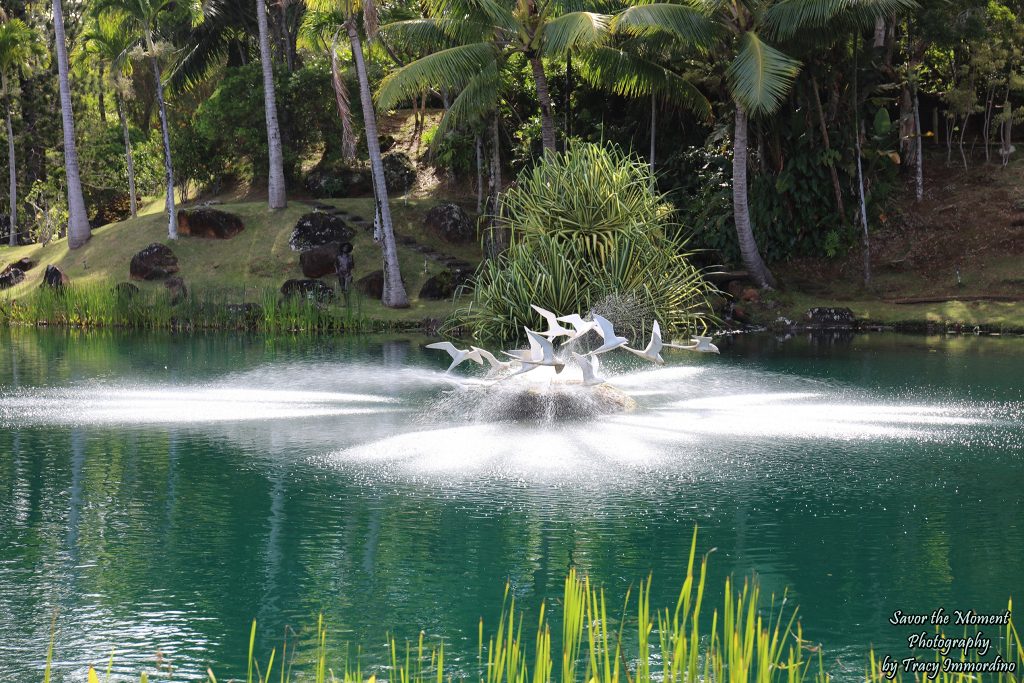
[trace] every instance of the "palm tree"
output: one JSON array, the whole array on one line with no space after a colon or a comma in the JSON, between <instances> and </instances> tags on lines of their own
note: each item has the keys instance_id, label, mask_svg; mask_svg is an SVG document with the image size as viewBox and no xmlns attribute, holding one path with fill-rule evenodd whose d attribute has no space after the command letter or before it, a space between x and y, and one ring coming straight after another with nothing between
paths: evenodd
<instances>
[{"instance_id":1,"label":"palm tree","mask_svg":"<svg viewBox=\"0 0 1024 683\"><path fill-rule=\"evenodd\" d=\"M686 4L657 3L632 6L618 15L612 24L615 29L635 36L665 31L688 45L716 52L728 63L725 74L735 113L733 142L733 196L734 218L742 259L751 277L762 287L775 287L775 279L761 257L750 221L747 174L748 158L748 128L750 116L766 116L774 113L785 98L800 67L799 62L768 42L786 41L799 32L823 28L839 19L890 15L916 6L915 0L753 0L726 2L718 0L691 0Z\"/></svg>"},{"instance_id":2,"label":"palm tree","mask_svg":"<svg viewBox=\"0 0 1024 683\"><path fill-rule=\"evenodd\" d=\"M13 104L11 100L13 96L9 88L9 78L16 71L25 69L36 56L45 54L45 50L36 33L20 19L7 19L0 9L0 95L5 105L7 138L8 144L9 186L10 215L9 220L9 246L17 246L17 180L15 146L13 126Z\"/></svg>"},{"instance_id":3,"label":"palm tree","mask_svg":"<svg viewBox=\"0 0 1024 683\"><path fill-rule=\"evenodd\" d=\"M177 222L174 192L174 175L170 144L169 127L158 43L158 22L165 13L183 8L188 14L194 27L203 20L202 6L198 0L187 0L183 3L177 3L173 0L98 0L94 10L98 15L111 14L121 17L121 30L127 35L141 38L144 49L151 62L161 125L164 158L166 191L165 204L168 220L168 238L177 240Z\"/></svg>"},{"instance_id":4,"label":"palm tree","mask_svg":"<svg viewBox=\"0 0 1024 683\"><path fill-rule=\"evenodd\" d=\"M388 27L389 32L413 44L448 41L447 47L408 64L389 75L379 88L378 99L382 107L389 108L436 85L455 91L472 88L478 97L484 93L478 77L494 63L504 64L512 54L523 54L530 63L540 108L543 148L554 153L557 148L552 102L543 64L544 57L565 57L574 51L601 44L608 38L608 16L593 12L565 11L565 0L516 0L504 3L500 0L432 0L428 4L429 18L394 23ZM498 85L496 79L488 85Z\"/></svg>"},{"instance_id":5,"label":"palm tree","mask_svg":"<svg viewBox=\"0 0 1024 683\"><path fill-rule=\"evenodd\" d=\"M61 0L53 0L53 14L59 81L63 135L69 218L67 231L69 249L76 249L84 245L92 236L81 187L81 182L75 138L72 104L68 74L69 69Z\"/></svg>"},{"instance_id":6,"label":"palm tree","mask_svg":"<svg viewBox=\"0 0 1024 683\"><path fill-rule=\"evenodd\" d=\"M358 17L361 13L367 37L373 39L379 26L376 4L371 0L334 0L316 0L309 3L314 11L325 12L340 11L340 16L344 18L343 28L348 35L360 88L360 97L374 189L376 209L375 222L378 228L375 235L382 246L384 259L384 282L382 302L386 307L405 308L409 306L408 298L401 276L396 243L390 209L374 108L369 86L369 81L359 32Z\"/></svg>"},{"instance_id":7,"label":"palm tree","mask_svg":"<svg viewBox=\"0 0 1024 683\"><path fill-rule=\"evenodd\" d=\"M268 201L270 209L280 209L285 207L287 203L283 164L283 153L279 127L268 31L265 0L256 0L256 12L259 30L259 42L264 91L264 103L269 155L268 190Z\"/></svg>"},{"instance_id":8,"label":"palm tree","mask_svg":"<svg viewBox=\"0 0 1024 683\"><path fill-rule=\"evenodd\" d=\"M113 82L113 92L123 136L129 189L130 209L132 218L137 216L137 198L133 152L124 101L126 93L130 94L130 81L128 77L131 71L131 61L128 54L137 41L129 31L122 30L123 18L117 15L109 14L94 18L92 24L82 38L84 48L100 62L101 79L106 74Z\"/></svg>"}]
</instances>

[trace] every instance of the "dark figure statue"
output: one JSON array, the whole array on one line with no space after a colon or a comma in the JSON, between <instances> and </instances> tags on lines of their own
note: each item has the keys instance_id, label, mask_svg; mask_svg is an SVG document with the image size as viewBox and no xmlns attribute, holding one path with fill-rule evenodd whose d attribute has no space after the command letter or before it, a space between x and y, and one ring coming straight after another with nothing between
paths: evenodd
<instances>
[{"instance_id":1,"label":"dark figure statue","mask_svg":"<svg viewBox=\"0 0 1024 683\"><path fill-rule=\"evenodd\" d=\"M352 255L353 245L349 242L344 242L340 246L338 255L336 259L335 266L341 292L344 295L347 307L349 301L349 294L355 266L354 258Z\"/></svg>"}]
</instances>

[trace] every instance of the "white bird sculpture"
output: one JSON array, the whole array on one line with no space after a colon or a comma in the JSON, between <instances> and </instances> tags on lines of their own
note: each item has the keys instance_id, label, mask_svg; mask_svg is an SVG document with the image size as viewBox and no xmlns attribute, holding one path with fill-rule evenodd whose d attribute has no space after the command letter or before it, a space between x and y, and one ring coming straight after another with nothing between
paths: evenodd
<instances>
[{"instance_id":1,"label":"white bird sculpture","mask_svg":"<svg viewBox=\"0 0 1024 683\"><path fill-rule=\"evenodd\" d=\"M614 331L612 323L600 315L594 314L593 318L597 326L597 330L604 342L600 347L588 353L588 355L595 355L602 354L622 346L628 342L628 339L616 335Z\"/></svg>"},{"instance_id":2,"label":"white bird sculpture","mask_svg":"<svg viewBox=\"0 0 1024 683\"><path fill-rule=\"evenodd\" d=\"M449 342L438 342L427 345L425 348L442 350L446 352L452 357L453 361L446 372L450 372L456 367L467 360L471 360L482 366L483 360L477 350L471 347L471 349L459 349Z\"/></svg>"},{"instance_id":3,"label":"white bird sculpture","mask_svg":"<svg viewBox=\"0 0 1024 683\"><path fill-rule=\"evenodd\" d=\"M573 351L573 356L581 369L583 376L583 384L587 386L592 386L602 384L606 382L605 378L598 375L599 369L599 363L597 355L590 357L581 355Z\"/></svg>"},{"instance_id":4,"label":"white bird sculpture","mask_svg":"<svg viewBox=\"0 0 1024 683\"><path fill-rule=\"evenodd\" d=\"M560 322L567 322L574 328L575 332L571 337L564 342L566 344L582 337L592 330L596 330L596 325L594 322L585 320L578 314L568 315L555 319Z\"/></svg>"},{"instance_id":5,"label":"white bird sculpture","mask_svg":"<svg viewBox=\"0 0 1024 683\"><path fill-rule=\"evenodd\" d=\"M476 352L481 358L489 363L493 369L504 370L510 368L512 364L511 362L503 361L499 360L490 352L480 347L470 346L471 351Z\"/></svg>"},{"instance_id":6,"label":"white bird sculpture","mask_svg":"<svg viewBox=\"0 0 1024 683\"><path fill-rule=\"evenodd\" d=\"M553 313L536 305L531 304L531 307L544 318L548 325L548 329L538 334L549 339L561 336L573 337L574 331L566 328L559 324L557 316Z\"/></svg>"},{"instance_id":7,"label":"white bird sculpture","mask_svg":"<svg viewBox=\"0 0 1024 683\"><path fill-rule=\"evenodd\" d=\"M508 356L522 363L523 367L518 374L532 370L539 366L547 366L554 367L557 373L561 372L565 364L555 357L553 347L550 341L529 328L524 328L530 342L530 350L519 350L511 352L502 351Z\"/></svg>"},{"instance_id":8,"label":"white bird sculpture","mask_svg":"<svg viewBox=\"0 0 1024 683\"><path fill-rule=\"evenodd\" d=\"M660 353L664 345L662 340L659 323L656 319L653 324L651 338L649 343L644 350L639 350L632 348L627 345L623 345L622 348L639 357L659 365L664 365L665 362Z\"/></svg>"},{"instance_id":9,"label":"white bird sculpture","mask_svg":"<svg viewBox=\"0 0 1024 683\"><path fill-rule=\"evenodd\" d=\"M691 339L693 343L689 345L663 344L664 347L686 350L704 353L714 353L719 354L720 352L718 348L715 344L711 343L712 337L698 336Z\"/></svg>"}]
</instances>

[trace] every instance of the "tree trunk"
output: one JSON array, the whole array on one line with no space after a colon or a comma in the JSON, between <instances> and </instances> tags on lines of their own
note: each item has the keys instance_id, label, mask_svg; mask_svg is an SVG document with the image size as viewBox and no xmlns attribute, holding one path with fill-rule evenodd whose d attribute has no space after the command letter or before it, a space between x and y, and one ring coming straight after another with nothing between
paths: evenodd
<instances>
[{"instance_id":1,"label":"tree trunk","mask_svg":"<svg viewBox=\"0 0 1024 683\"><path fill-rule=\"evenodd\" d=\"M132 218L137 216L137 206L135 176L133 156L129 130L121 99L115 95L118 114L123 133L128 177L130 200L130 209Z\"/></svg>"},{"instance_id":2,"label":"tree trunk","mask_svg":"<svg viewBox=\"0 0 1024 683\"><path fill-rule=\"evenodd\" d=\"M556 152L556 136L552 110L552 104L550 95L541 57L534 52L529 58L535 81L541 112L542 140L544 150Z\"/></svg>"},{"instance_id":3,"label":"tree trunk","mask_svg":"<svg viewBox=\"0 0 1024 683\"><path fill-rule=\"evenodd\" d=\"M652 179L652 188L654 184L656 140L656 101L655 96L652 92L651 99L650 139L649 164L650 172Z\"/></svg>"},{"instance_id":4,"label":"tree trunk","mask_svg":"<svg viewBox=\"0 0 1024 683\"><path fill-rule=\"evenodd\" d=\"M98 79L97 89L98 111L102 124L107 124L107 118L105 102L105 80L103 71L101 68Z\"/></svg>"},{"instance_id":5,"label":"tree trunk","mask_svg":"<svg viewBox=\"0 0 1024 683\"><path fill-rule=\"evenodd\" d=\"M572 134L571 117L571 97L573 86L573 75L572 54L570 51L566 57L566 78L565 91L563 97L563 118L564 150L568 152L569 142Z\"/></svg>"},{"instance_id":6,"label":"tree trunk","mask_svg":"<svg viewBox=\"0 0 1024 683\"><path fill-rule=\"evenodd\" d=\"M17 246L17 187L16 164L15 145L14 141L11 106L8 101L7 108L6 124L8 141L9 187L10 212L9 217L9 246L13 247ZM6 83L3 89L6 93Z\"/></svg>"},{"instance_id":7,"label":"tree trunk","mask_svg":"<svg viewBox=\"0 0 1024 683\"><path fill-rule=\"evenodd\" d=\"M375 116L361 43L354 19L350 17L346 23L347 32L350 40L360 88L360 96L364 119L364 126L371 166L377 206L380 216L384 257L384 274L385 284L382 302L385 306L395 308L405 308L409 306L408 298L401 277L396 243L390 211Z\"/></svg>"},{"instance_id":8,"label":"tree trunk","mask_svg":"<svg viewBox=\"0 0 1024 683\"><path fill-rule=\"evenodd\" d=\"M482 136L478 133L475 140L476 161L477 181L477 204L476 211L479 217L483 210L483 145Z\"/></svg>"},{"instance_id":9,"label":"tree trunk","mask_svg":"<svg viewBox=\"0 0 1024 683\"><path fill-rule=\"evenodd\" d=\"M75 138L72 104L68 74L68 62L61 0L53 0L53 16L58 67L63 135L69 218L67 231L69 248L76 249L84 245L92 236L81 187L81 180Z\"/></svg>"},{"instance_id":10,"label":"tree trunk","mask_svg":"<svg viewBox=\"0 0 1024 683\"><path fill-rule=\"evenodd\" d=\"M283 155L276 103L276 99L268 31L268 24L264 0L256 0L256 9L259 31L259 40L264 92L264 103L269 155L268 190L268 204L271 209L283 209L287 204L283 166Z\"/></svg>"},{"instance_id":11,"label":"tree trunk","mask_svg":"<svg viewBox=\"0 0 1024 683\"><path fill-rule=\"evenodd\" d=\"M356 153L356 138L353 126L349 95L347 88L342 80L338 66L337 53L337 33L333 36L330 51L330 60L332 76L332 82L342 127L342 159L347 162L355 159Z\"/></svg>"},{"instance_id":12,"label":"tree trunk","mask_svg":"<svg viewBox=\"0 0 1024 683\"><path fill-rule=\"evenodd\" d=\"M505 251L506 246L503 233L498 220L498 215L500 211L500 196L502 184L500 149L499 113L495 111L492 117L491 126L491 138L490 183L491 192L488 202L490 215L488 229L484 245L486 256L491 259L496 258Z\"/></svg>"},{"instance_id":13,"label":"tree trunk","mask_svg":"<svg viewBox=\"0 0 1024 683\"><path fill-rule=\"evenodd\" d=\"M914 122L916 159L915 168L915 193L916 201L920 202L923 197L923 155L919 105L918 88L915 80L913 87L913 106Z\"/></svg>"},{"instance_id":14,"label":"tree trunk","mask_svg":"<svg viewBox=\"0 0 1024 683\"><path fill-rule=\"evenodd\" d=\"M177 226L174 191L174 178L170 145L168 120L162 82L161 70L154 52L155 46L151 34L147 36L147 45L151 55L151 63L154 75L159 114L161 125L164 156L166 194L165 201L165 206L168 217L168 237L172 240L177 240Z\"/></svg>"},{"instance_id":15,"label":"tree trunk","mask_svg":"<svg viewBox=\"0 0 1024 683\"><path fill-rule=\"evenodd\" d=\"M830 140L826 122L818 88L816 77L811 76L811 87L818 116L819 125L826 154L831 151ZM846 217L844 204L841 187L835 163L831 159L828 164L835 198L837 211L843 224L845 224Z\"/></svg>"},{"instance_id":16,"label":"tree trunk","mask_svg":"<svg viewBox=\"0 0 1024 683\"><path fill-rule=\"evenodd\" d=\"M773 276L760 256L750 221L747 184L748 126L748 115L740 104L736 102L733 168L733 187L734 219L743 263L751 277L761 288L773 288L776 284Z\"/></svg>"},{"instance_id":17,"label":"tree trunk","mask_svg":"<svg viewBox=\"0 0 1024 683\"><path fill-rule=\"evenodd\" d=\"M855 146L857 169L859 204L862 226L863 254L863 280L866 287L870 285L871 277L870 245L862 164L861 139L861 123L859 113L861 104L858 95L858 67L856 62L859 38L855 36L854 41L854 63L852 83L853 91Z\"/></svg>"}]
</instances>

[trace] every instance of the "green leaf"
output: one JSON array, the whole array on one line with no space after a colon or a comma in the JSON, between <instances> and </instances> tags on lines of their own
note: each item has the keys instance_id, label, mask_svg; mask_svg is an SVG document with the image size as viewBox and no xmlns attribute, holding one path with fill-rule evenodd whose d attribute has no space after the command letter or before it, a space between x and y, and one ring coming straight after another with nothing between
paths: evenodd
<instances>
[{"instance_id":1,"label":"green leaf","mask_svg":"<svg viewBox=\"0 0 1024 683\"><path fill-rule=\"evenodd\" d=\"M470 81L454 100L439 124L431 144L437 145L450 132L456 128L470 128L482 121L497 108L500 91L500 83L496 60L492 61L475 77Z\"/></svg>"},{"instance_id":2,"label":"green leaf","mask_svg":"<svg viewBox=\"0 0 1024 683\"><path fill-rule=\"evenodd\" d=\"M750 114L769 114L778 109L799 70L800 63L762 41L754 31L744 33L739 52L727 69L727 79L734 98Z\"/></svg>"},{"instance_id":3,"label":"green leaf","mask_svg":"<svg viewBox=\"0 0 1024 683\"><path fill-rule=\"evenodd\" d=\"M572 12L547 22L543 28L543 49L546 56L562 56L573 50L602 44L608 39L611 16L590 12Z\"/></svg>"},{"instance_id":4,"label":"green leaf","mask_svg":"<svg viewBox=\"0 0 1024 683\"><path fill-rule=\"evenodd\" d=\"M713 20L697 9L682 5L659 3L633 6L615 16L611 24L613 31L635 36L642 36L662 32L668 32L687 44L702 47L713 45L716 28Z\"/></svg>"},{"instance_id":5,"label":"green leaf","mask_svg":"<svg viewBox=\"0 0 1024 683\"><path fill-rule=\"evenodd\" d=\"M765 11L763 22L767 35L781 39L790 38L802 30L824 27L830 21L841 18L850 19L856 26L875 21L874 17L898 15L918 7L916 0L781 0Z\"/></svg>"},{"instance_id":6,"label":"green leaf","mask_svg":"<svg viewBox=\"0 0 1024 683\"><path fill-rule=\"evenodd\" d=\"M887 136L891 130L891 121L887 110L883 107L876 112L873 123L874 135L880 138Z\"/></svg>"},{"instance_id":7,"label":"green leaf","mask_svg":"<svg viewBox=\"0 0 1024 683\"><path fill-rule=\"evenodd\" d=\"M415 61L391 73L383 79L377 93L376 100L381 109L391 109L402 101L419 94L433 86L445 86L452 90L460 90L485 68L489 64L494 62L496 55L493 47L488 43L483 42L454 47L439 51Z\"/></svg>"}]
</instances>

